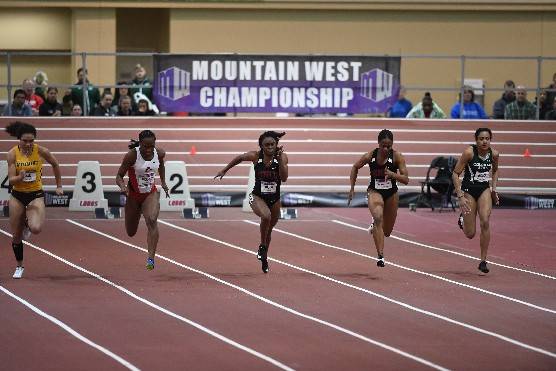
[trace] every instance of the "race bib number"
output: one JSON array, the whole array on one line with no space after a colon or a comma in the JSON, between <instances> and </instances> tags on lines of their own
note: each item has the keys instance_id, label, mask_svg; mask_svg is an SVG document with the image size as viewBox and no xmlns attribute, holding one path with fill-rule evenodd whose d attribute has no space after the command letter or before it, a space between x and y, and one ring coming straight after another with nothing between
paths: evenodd
<instances>
[{"instance_id":1,"label":"race bib number","mask_svg":"<svg viewBox=\"0 0 556 371\"><path fill-rule=\"evenodd\" d=\"M392 181L389 179L383 179L385 180L379 179L375 179L375 189L391 189L392 187Z\"/></svg>"},{"instance_id":2,"label":"race bib number","mask_svg":"<svg viewBox=\"0 0 556 371\"><path fill-rule=\"evenodd\" d=\"M23 177L23 182L32 182L36 181L36 173L34 172L28 171L30 172L26 172L24 178Z\"/></svg>"},{"instance_id":3,"label":"race bib number","mask_svg":"<svg viewBox=\"0 0 556 371\"><path fill-rule=\"evenodd\" d=\"M277 185L277 183L275 182L269 182L261 181L261 193L264 194L276 193Z\"/></svg>"},{"instance_id":4,"label":"race bib number","mask_svg":"<svg viewBox=\"0 0 556 371\"><path fill-rule=\"evenodd\" d=\"M488 172L478 172L475 174L474 181L479 182L486 182L490 181L490 173Z\"/></svg>"}]
</instances>

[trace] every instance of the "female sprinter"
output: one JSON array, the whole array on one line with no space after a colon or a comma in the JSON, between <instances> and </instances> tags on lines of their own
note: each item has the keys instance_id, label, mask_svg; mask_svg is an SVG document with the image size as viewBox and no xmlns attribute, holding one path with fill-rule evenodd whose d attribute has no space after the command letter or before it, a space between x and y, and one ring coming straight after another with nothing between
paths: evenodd
<instances>
[{"instance_id":1,"label":"female sprinter","mask_svg":"<svg viewBox=\"0 0 556 371\"><path fill-rule=\"evenodd\" d=\"M380 132L378 136L378 141L379 147L363 155L352 167L350 176L351 188L348 197L348 207L354 195L354 189L359 169L368 164L370 169L370 183L367 189L368 202L368 206L374 221L371 227L371 231L377 252L378 256L377 266L384 267L384 236L388 237L391 233L396 220L398 205L397 181L407 185L409 181L405 160L401 153L392 149L393 143L393 135L391 131L385 129Z\"/></svg>"},{"instance_id":2,"label":"female sprinter","mask_svg":"<svg viewBox=\"0 0 556 371\"><path fill-rule=\"evenodd\" d=\"M12 187L11 196L9 202L9 216L12 233L12 247L18 264L12 278L17 279L22 278L24 270L23 261L23 244L22 239L28 239L31 233L37 234L41 232L45 219L45 212L44 193L42 187L42 165L44 160L52 166L56 182L56 195L63 195L61 176L59 165L56 159L46 148L34 143L36 136L36 130L32 125L17 121L6 126L6 131L19 139L19 144L11 149L7 154L8 172L9 182Z\"/></svg>"},{"instance_id":3,"label":"female sprinter","mask_svg":"<svg viewBox=\"0 0 556 371\"><path fill-rule=\"evenodd\" d=\"M260 227L260 244L258 250L257 258L262 261L262 271L267 274L269 270L267 255L271 239L271 233L279 218L281 205L280 198L280 188L281 182L285 182L288 177L288 157L283 151L283 147L278 145L279 140L285 133L280 133L273 131L265 131L259 138L260 151L250 151L235 157L225 168L218 172L215 178L221 178L233 167L244 161L249 161L253 163L255 172L255 184L254 188L249 196L249 203L255 214L261 218Z\"/></svg>"},{"instance_id":4,"label":"female sprinter","mask_svg":"<svg viewBox=\"0 0 556 371\"><path fill-rule=\"evenodd\" d=\"M155 172L159 172L162 188L169 198L168 187L166 183L164 161L165 153L163 149L155 147L156 136L151 130L145 130L139 133L139 141L131 140L128 153L125 155L116 177L116 182L122 193L126 193L127 199L125 206L125 222L127 235L131 237L136 234L141 215L142 214L145 220L147 228L148 255L146 267L149 271L154 269L154 261L159 235L157 223L160 206L159 193L155 185ZM123 178L128 173L129 181L127 187Z\"/></svg>"},{"instance_id":5,"label":"female sprinter","mask_svg":"<svg viewBox=\"0 0 556 371\"><path fill-rule=\"evenodd\" d=\"M459 226L463 229L465 236L471 239L476 235L476 216L479 215L481 232L480 237L481 259L478 269L484 273L488 273L486 258L490 240L490 230L489 221L493 202L498 205L499 199L496 189L498 177L498 166L499 152L490 148L492 136L491 130L487 128L478 128L475 133L476 144L468 147L463 153L456 164L452 176L461 211L458 221ZM460 175L465 169L463 182L460 182Z\"/></svg>"}]
</instances>

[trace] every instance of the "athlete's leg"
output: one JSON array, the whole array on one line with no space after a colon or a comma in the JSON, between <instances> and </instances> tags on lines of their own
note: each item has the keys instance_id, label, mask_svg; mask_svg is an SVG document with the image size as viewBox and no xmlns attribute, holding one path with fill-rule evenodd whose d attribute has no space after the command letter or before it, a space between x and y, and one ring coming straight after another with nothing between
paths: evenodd
<instances>
[{"instance_id":1,"label":"athlete's leg","mask_svg":"<svg viewBox=\"0 0 556 371\"><path fill-rule=\"evenodd\" d=\"M479 198L477 206L481 230L480 235L481 259L482 261L486 261L488 248L490 241L490 226L489 221L491 213L492 207L492 199L490 189L486 189Z\"/></svg>"},{"instance_id":2,"label":"athlete's leg","mask_svg":"<svg viewBox=\"0 0 556 371\"><path fill-rule=\"evenodd\" d=\"M45 208L44 197L39 197L30 202L26 209L26 213L27 223L30 231L34 234L40 233L44 224L45 218Z\"/></svg>"},{"instance_id":3,"label":"athlete's leg","mask_svg":"<svg viewBox=\"0 0 556 371\"><path fill-rule=\"evenodd\" d=\"M379 258L383 257L384 241L383 219L384 207L384 203L382 195L377 192L369 191L368 194L368 206L372 216L374 220L374 226L373 224L372 234L375 245Z\"/></svg>"},{"instance_id":4,"label":"athlete's leg","mask_svg":"<svg viewBox=\"0 0 556 371\"><path fill-rule=\"evenodd\" d=\"M271 219L270 224L265 242L265 246L266 246L268 251L268 249L271 241L271 236L272 230L277 223L278 220L280 215L281 203L279 199L278 201L274 203L270 209L271 213Z\"/></svg>"},{"instance_id":5,"label":"athlete's leg","mask_svg":"<svg viewBox=\"0 0 556 371\"><path fill-rule=\"evenodd\" d=\"M147 228L147 234L148 254L151 259L154 259L159 238L159 233L158 228L157 221L159 214L160 206L159 199L160 195L158 191L151 193L144 201L141 210L145 220Z\"/></svg>"},{"instance_id":6,"label":"athlete's leg","mask_svg":"<svg viewBox=\"0 0 556 371\"><path fill-rule=\"evenodd\" d=\"M393 229L396 220L398 208L399 196L397 192L384 201L383 218L383 231L385 237L389 237Z\"/></svg>"},{"instance_id":7,"label":"athlete's leg","mask_svg":"<svg viewBox=\"0 0 556 371\"><path fill-rule=\"evenodd\" d=\"M271 211L263 199L255 195L251 194L250 197L250 205L255 214L261 219L260 226L260 245L265 246L271 223L272 217Z\"/></svg>"},{"instance_id":8,"label":"athlete's leg","mask_svg":"<svg viewBox=\"0 0 556 371\"><path fill-rule=\"evenodd\" d=\"M468 203L470 210L467 214L463 214L463 229L464 233L467 238L471 239L475 236L476 232L476 223L477 207L477 203L473 196L467 193L464 193L464 196Z\"/></svg>"},{"instance_id":9,"label":"athlete's leg","mask_svg":"<svg viewBox=\"0 0 556 371\"><path fill-rule=\"evenodd\" d=\"M25 208L23 204L12 196L9 200L9 214L10 226L12 234L12 246L17 263L17 266L20 267L23 265L23 255L22 232L24 227L25 213Z\"/></svg>"},{"instance_id":10,"label":"athlete's leg","mask_svg":"<svg viewBox=\"0 0 556 371\"><path fill-rule=\"evenodd\" d=\"M141 215L141 207L139 203L132 197L126 197L126 203L124 208L125 212L125 222L126 232L128 236L132 237L136 234L138 227L139 222Z\"/></svg>"}]
</instances>

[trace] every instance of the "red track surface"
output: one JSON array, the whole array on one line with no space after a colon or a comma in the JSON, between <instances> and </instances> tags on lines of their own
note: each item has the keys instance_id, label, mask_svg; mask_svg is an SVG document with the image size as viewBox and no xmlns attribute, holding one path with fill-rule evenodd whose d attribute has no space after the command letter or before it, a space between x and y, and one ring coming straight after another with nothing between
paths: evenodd
<instances>
[{"instance_id":1,"label":"red track surface","mask_svg":"<svg viewBox=\"0 0 556 371\"><path fill-rule=\"evenodd\" d=\"M436 251L392 238L386 240L387 268L379 269L372 259L332 248L336 247L371 256L375 255L367 233L332 221L339 220L357 227L366 227L369 217L367 209L301 209L301 219L280 222L277 228L291 235L275 231L269 256L293 267L271 260L271 272L264 276L254 255L259 228L243 221L254 217L231 208L213 209L210 220L179 220L174 213L162 214L161 220L200 234L196 235L160 223L159 254L214 276L288 308L341 327L449 369L553 369L556 365L556 285L553 279L492 264L498 263L556 277L555 231L546 230L546 221L556 217L553 211L495 210L492 221L491 273L481 276L476 261L447 251L478 256L478 240L467 241L456 225L454 213L410 212L401 209L394 236L448 250ZM68 222L66 218L143 248L146 240L143 222L137 237L126 237L122 220L93 220L88 213L71 213L61 209L49 209L45 231L31 240L33 244L105 278L164 309L187 318L289 366L300 370L423 369L427 366L327 326L289 312L229 286L158 258L154 272L144 270L146 253ZM143 370L224 369L250 370L273 369L271 364L219 340L153 308L103 282L44 253L26 246L26 268L24 280L12 280L13 260L9 237L1 234L0 285L71 327L76 331ZM122 369L121 365L73 337L0 292L0 318L2 322L0 362L7 369L75 370ZM544 310L462 286L457 282L537 305ZM494 334L551 352L551 356L502 340ZM461 322L491 333L486 334L461 326ZM0 228L8 232L8 221L1 219ZM437 276L429 276L399 267L402 266ZM399 303L390 302L372 293L383 295ZM449 323L438 314L460 323ZM300 268L324 275L319 277ZM431 314L415 312L414 307ZM297 235L315 240L301 240Z\"/></svg>"}]
</instances>

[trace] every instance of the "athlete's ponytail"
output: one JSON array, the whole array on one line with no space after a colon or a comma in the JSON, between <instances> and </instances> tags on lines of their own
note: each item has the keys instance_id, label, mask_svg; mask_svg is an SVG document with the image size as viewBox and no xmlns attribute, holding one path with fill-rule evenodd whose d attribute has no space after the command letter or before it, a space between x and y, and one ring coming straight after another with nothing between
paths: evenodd
<instances>
[{"instance_id":1,"label":"athlete's ponytail","mask_svg":"<svg viewBox=\"0 0 556 371\"><path fill-rule=\"evenodd\" d=\"M15 121L15 122L10 123L5 129L7 133L11 136L18 138L16 139L21 139L21 135L29 133L32 134L36 138L37 133L35 127L27 123L19 121Z\"/></svg>"},{"instance_id":2,"label":"athlete's ponytail","mask_svg":"<svg viewBox=\"0 0 556 371\"><path fill-rule=\"evenodd\" d=\"M130 138L130 143L128 146L129 150L135 148L139 146L141 141L146 138L152 138L156 141L156 137L154 133L150 130L143 130L143 131L139 133L139 140L131 139Z\"/></svg>"}]
</instances>

